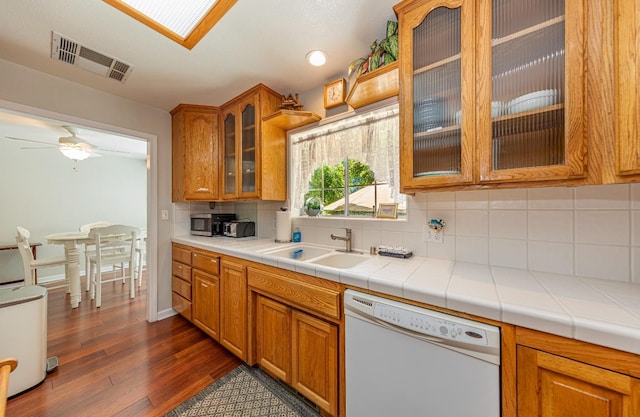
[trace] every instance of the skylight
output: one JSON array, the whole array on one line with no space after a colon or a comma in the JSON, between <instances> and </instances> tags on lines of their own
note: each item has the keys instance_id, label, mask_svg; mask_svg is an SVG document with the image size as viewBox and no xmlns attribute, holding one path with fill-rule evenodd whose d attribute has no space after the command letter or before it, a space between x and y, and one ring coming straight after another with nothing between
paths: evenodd
<instances>
[{"instance_id":1,"label":"skylight","mask_svg":"<svg viewBox=\"0 0 640 417\"><path fill-rule=\"evenodd\" d=\"M209 31L238 0L183 0L179 1L171 0L104 0L104 1L162 34L190 49Z\"/></svg>"}]
</instances>

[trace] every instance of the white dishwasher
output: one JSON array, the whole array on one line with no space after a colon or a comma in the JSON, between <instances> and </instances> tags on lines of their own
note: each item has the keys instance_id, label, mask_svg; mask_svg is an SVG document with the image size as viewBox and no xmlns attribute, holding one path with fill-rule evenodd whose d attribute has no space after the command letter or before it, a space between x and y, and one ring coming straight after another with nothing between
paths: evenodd
<instances>
[{"instance_id":1,"label":"white dishwasher","mask_svg":"<svg viewBox=\"0 0 640 417\"><path fill-rule=\"evenodd\" d=\"M348 417L386 417L391 416L414 417L500 417L500 328L493 326L347 289L344 302L346 328L345 332L346 354L346 413Z\"/></svg>"}]
</instances>

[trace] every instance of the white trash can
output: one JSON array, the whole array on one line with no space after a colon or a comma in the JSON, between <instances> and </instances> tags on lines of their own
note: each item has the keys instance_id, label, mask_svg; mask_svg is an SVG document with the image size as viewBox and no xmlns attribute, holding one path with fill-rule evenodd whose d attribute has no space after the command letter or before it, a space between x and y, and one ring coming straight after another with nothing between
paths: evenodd
<instances>
[{"instance_id":1,"label":"white trash can","mask_svg":"<svg viewBox=\"0 0 640 417\"><path fill-rule=\"evenodd\" d=\"M0 358L12 357L18 359L18 367L10 374L8 393L9 397L20 393L40 383L45 379L47 371L47 288L36 285L0 289Z\"/></svg>"}]
</instances>

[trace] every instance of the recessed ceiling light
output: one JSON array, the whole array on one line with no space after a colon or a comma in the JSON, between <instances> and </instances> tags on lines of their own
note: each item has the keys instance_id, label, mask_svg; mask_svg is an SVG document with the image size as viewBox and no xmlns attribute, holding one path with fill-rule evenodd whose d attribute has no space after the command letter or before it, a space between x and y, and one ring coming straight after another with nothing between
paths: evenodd
<instances>
[{"instance_id":1,"label":"recessed ceiling light","mask_svg":"<svg viewBox=\"0 0 640 417\"><path fill-rule=\"evenodd\" d=\"M306 59L311 65L316 66L321 66L325 64L327 59L327 55L324 51L318 50L312 50L306 54Z\"/></svg>"}]
</instances>

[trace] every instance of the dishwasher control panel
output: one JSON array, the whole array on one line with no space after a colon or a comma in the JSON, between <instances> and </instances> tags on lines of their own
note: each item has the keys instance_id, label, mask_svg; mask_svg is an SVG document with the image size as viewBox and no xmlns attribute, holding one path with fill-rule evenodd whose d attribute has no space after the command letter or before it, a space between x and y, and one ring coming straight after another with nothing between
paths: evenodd
<instances>
[{"instance_id":1,"label":"dishwasher control panel","mask_svg":"<svg viewBox=\"0 0 640 417\"><path fill-rule=\"evenodd\" d=\"M414 332L443 339L451 340L478 345L488 345L486 330L440 317L430 311L422 309L425 312L415 311L419 308L409 308L390 305L383 302L373 302L373 316L377 319Z\"/></svg>"}]
</instances>

